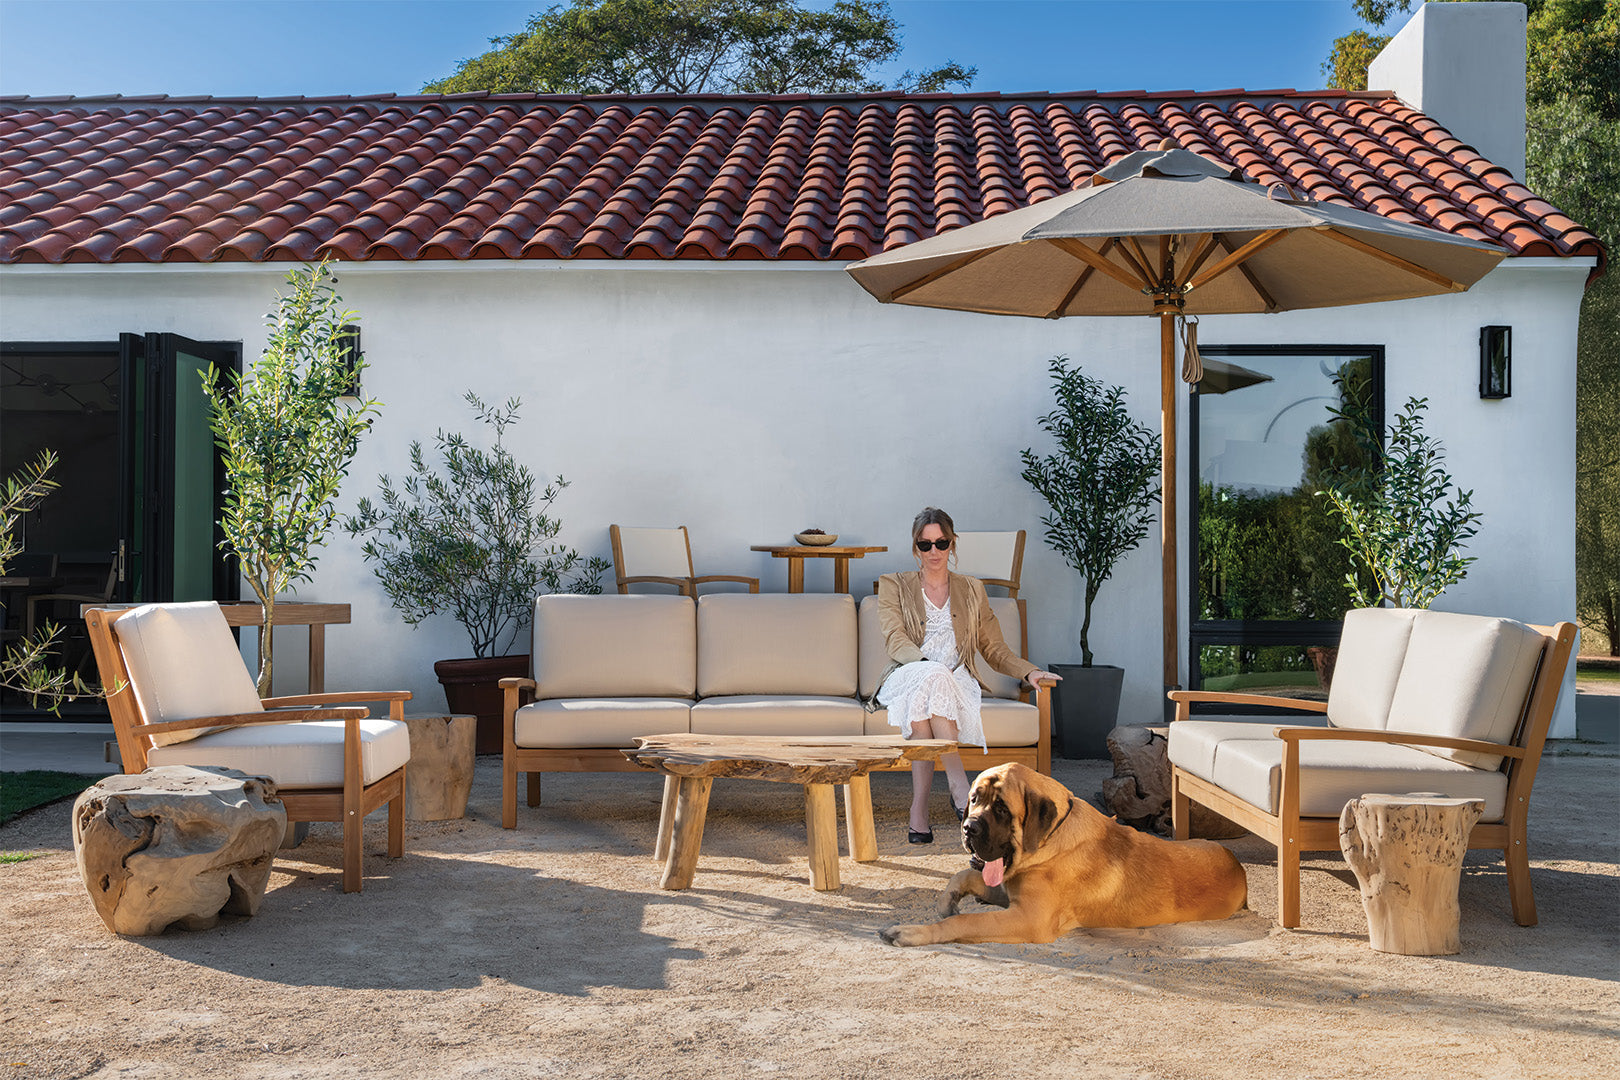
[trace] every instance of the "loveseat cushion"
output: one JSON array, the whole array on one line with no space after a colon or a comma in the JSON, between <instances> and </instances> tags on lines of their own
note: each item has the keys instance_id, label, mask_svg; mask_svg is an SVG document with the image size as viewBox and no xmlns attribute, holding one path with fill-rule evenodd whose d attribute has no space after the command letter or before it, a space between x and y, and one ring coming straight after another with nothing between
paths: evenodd
<instances>
[{"instance_id":1,"label":"loveseat cushion","mask_svg":"<svg viewBox=\"0 0 1620 1080\"><path fill-rule=\"evenodd\" d=\"M594 698L542 699L518 709L514 715L514 743L524 748L633 747L635 737L690 732L691 699L647 697L643 698Z\"/></svg>"},{"instance_id":2,"label":"loveseat cushion","mask_svg":"<svg viewBox=\"0 0 1620 1080\"><path fill-rule=\"evenodd\" d=\"M656 697L690 698L696 695L696 627L693 600L685 596L645 595L541 595L536 600L533 628L532 663L538 698Z\"/></svg>"},{"instance_id":3,"label":"loveseat cushion","mask_svg":"<svg viewBox=\"0 0 1620 1080\"><path fill-rule=\"evenodd\" d=\"M847 594L712 594L701 597L697 605L697 693L700 698L746 695L836 696L853 698L856 689L857 651L855 604Z\"/></svg>"},{"instance_id":4,"label":"loveseat cushion","mask_svg":"<svg viewBox=\"0 0 1620 1080\"><path fill-rule=\"evenodd\" d=\"M1300 743L1300 814L1305 817L1338 817L1347 801L1369 793L1393 793L1432 792L1451 797L1483 799L1485 803L1483 822L1501 821L1505 808L1507 777L1501 772L1474 768L1402 745L1311 740ZM1216 751L1212 781L1228 792L1269 813L1277 814L1280 801L1282 739L1223 739Z\"/></svg>"},{"instance_id":5,"label":"loveseat cushion","mask_svg":"<svg viewBox=\"0 0 1620 1080\"><path fill-rule=\"evenodd\" d=\"M838 736L860 735L866 712L853 697L805 695L724 695L701 699L691 710L691 730L693 734L714 735L785 736L815 735Z\"/></svg>"},{"instance_id":6,"label":"loveseat cushion","mask_svg":"<svg viewBox=\"0 0 1620 1080\"><path fill-rule=\"evenodd\" d=\"M859 693L866 698L874 696L879 688L879 682L891 661L879 626L879 598L875 595L861 598L858 614L859 655ZM989 597L990 603L1006 642L1016 653L1023 648L1023 629L1018 600L1008 597ZM1022 680L996 671L981 655L976 662L976 666L992 697L1017 700L1022 689Z\"/></svg>"},{"instance_id":7,"label":"loveseat cushion","mask_svg":"<svg viewBox=\"0 0 1620 1080\"><path fill-rule=\"evenodd\" d=\"M1167 754L1170 762L1203 779L1213 781L1216 749L1226 739L1251 739L1270 738L1272 730L1278 727L1328 727L1326 717L1321 715L1290 715L1248 716L1234 715L1211 719L1189 719L1169 724Z\"/></svg>"},{"instance_id":8,"label":"loveseat cushion","mask_svg":"<svg viewBox=\"0 0 1620 1080\"><path fill-rule=\"evenodd\" d=\"M116 621L115 628L137 704L145 723L160 723L215 716L262 712L263 706L218 603L207 601L145 605L131 610ZM184 743L215 729L203 728L149 735L154 747Z\"/></svg>"},{"instance_id":9,"label":"loveseat cushion","mask_svg":"<svg viewBox=\"0 0 1620 1080\"><path fill-rule=\"evenodd\" d=\"M1390 710L1389 729L1480 740L1505 744L1512 743L1546 639L1538 631L1513 620L1424 610L1417 616ZM1484 769L1498 769L1502 756L1445 748L1420 748L1435 756Z\"/></svg>"},{"instance_id":10,"label":"loveseat cushion","mask_svg":"<svg viewBox=\"0 0 1620 1080\"><path fill-rule=\"evenodd\" d=\"M1360 608L1346 612L1329 693L1327 715L1334 727L1384 730L1388 725L1388 716L1415 619L1419 612L1414 609Z\"/></svg>"},{"instance_id":11,"label":"loveseat cushion","mask_svg":"<svg viewBox=\"0 0 1620 1080\"><path fill-rule=\"evenodd\" d=\"M1013 700L987 698L982 702L981 715L987 747L1022 747L1036 745L1039 740L1039 711L1035 705ZM887 709L879 709L867 714L863 734L877 736L898 737L900 730L889 723Z\"/></svg>"},{"instance_id":12,"label":"loveseat cushion","mask_svg":"<svg viewBox=\"0 0 1620 1080\"><path fill-rule=\"evenodd\" d=\"M232 768L253 775L268 775L280 788L293 789L342 786L344 778L344 720L247 725L216 729L187 743L154 748L148 755L148 766L171 765ZM409 731L405 723L379 718L360 719L362 781L368 786L405 765L410 757Z\"/></svg>"}]
</instances>

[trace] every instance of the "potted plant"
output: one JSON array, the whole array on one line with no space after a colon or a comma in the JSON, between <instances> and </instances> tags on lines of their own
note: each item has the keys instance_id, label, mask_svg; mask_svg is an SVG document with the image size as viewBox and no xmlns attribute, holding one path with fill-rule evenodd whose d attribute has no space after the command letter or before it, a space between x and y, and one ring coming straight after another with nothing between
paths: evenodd
<instances>
[{"instance_id":1,"label":"potted plant","mask_svg":"<svg viewBox=\"0 0 1620 1080\"><path fill-rule=\"evenodd\" d=\"M274 616L279 594L301 581L310 581L319 548L336 517L333 501L358 449L358 443L379 410L377 401L352 397L354 381L365 363L348 355L358 315L342 309L330 267L324 262L291 270L286 276L291 288L266 318L271 331L263 354L245 374L221 373L212 367L202 375L214 438L222 453L227 484L221 520L224 547L234 554L262 609L257 687L260 696L269 696L272 679Z\"/></svg>"},{"instance_id":2,"label":"potted plant","mask_svg":"<svg viewBox=\"0 0 1620 1080\"><path fill-rule=\"evenodd\" d=\"M554 542L562 526L549 509L568 483L560 475L541 490L532 471L517 462L504 442L505 429L517 420L521 401L513 397L502 408L489 407L470 391L464 397L480 421L494 433L488 451L470 444L462 435L439 430L434 439L441 466L437 472L426 464L420 441L410 444L411 473L397 488L386 474L379 478L380 507L363 497L343 526L351 535L367 537L361 551L393 605L413 628L442 611L451 614L467 632L474 656L437 661L434 665L452 711L477 715L477 752L498 753L503 748L500 677L528 675L529 654L507 655L521 628L531 619L536 594L557 591L597 593L608 562Z\"/></svg>"},{"instance_id":3,"label":"potted plant","mask_svg":"<svg viewBox=\"0 0 1620 1080\"><path fill-rule=\"evenodd\" d=\"M1083 576L1084 614L1079 636L1081 665L1048 665L1064 679L1054 692L1053 713L1059 752L1066 757L1108 758L1105 738L1116 722L1124 670L1114 665L1094 665L1089 638L1094 600L1121 557L1138 546L1146 536L1159 493L1160 442L1157 433L1131 418L1125 404L1125 389L1088 377L1059 355L1048 365L1057 408L1039 419L1039 427L1056 441L1057 451L1041 458L1030 449L1022 451L1022 477L1046 499L1051 511L1043 517L1046 542Z\"/></svg>"}]
</instances>

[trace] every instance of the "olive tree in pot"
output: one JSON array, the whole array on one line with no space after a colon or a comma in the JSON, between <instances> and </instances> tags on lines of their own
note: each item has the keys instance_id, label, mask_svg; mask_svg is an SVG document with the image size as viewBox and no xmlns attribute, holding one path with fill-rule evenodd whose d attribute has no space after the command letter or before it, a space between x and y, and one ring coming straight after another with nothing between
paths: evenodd
<instances>
[{"instance_id":1,"label":"olive tree in pot","mask_svg":"<svg viewBox=\"0 0 1620 1080\"><path fill-rule=\"evenodd\" d=\"M1042 458L1029 448L1022 451L1022 477L1046 499L1051 512L1043 517L1046 542L1083 576L1084 613L1079 636L1081 664L1048 665L1063 678L1054 693L1053 712L1059 752L1064 757L1107 758L1106 735L1115 726L1124 670L1116 666L1094 664L1089 638L1094 600L1121 558L1140 544L1147 534L1159 493L1160 442L1157 433L1132 419L1125 405L1125 389L1088 377L1060 355L1048 365L1057 408L1039 419L1039 427L1056 442L1056 451Z\"/></svg>"},{"instance_id":2,"label":"olive tree in pot","mask_svg":"<svg viewBox=\"0 0 1620 1080\"><path fill-rule=\"evenodd\" d=\"M506 655L531 618L536 594L561 591L599 593L601 576L610 564L555 542L562 525L549 509L568 483L560 476L541 488L531 470L517 462L504 441L505 430L518 419L520 399L509 399L503 407L488 406L470 391L464 397L480 422L494 433L489 450L472 445L462 435L439 430L434 437L441 469L429 468L419 441L410 444L410 474L396 487L386 474L379 478L380 507L363 497L343 526L351 535L367 537L361 551L395 608L413 628L437 613L450 613L467 632L474 656L437 661L434 666L452 712L477 715L477 753L499 753L503 746L501 677L529 675L529 654Z\"/></svg>"}]
</instances>

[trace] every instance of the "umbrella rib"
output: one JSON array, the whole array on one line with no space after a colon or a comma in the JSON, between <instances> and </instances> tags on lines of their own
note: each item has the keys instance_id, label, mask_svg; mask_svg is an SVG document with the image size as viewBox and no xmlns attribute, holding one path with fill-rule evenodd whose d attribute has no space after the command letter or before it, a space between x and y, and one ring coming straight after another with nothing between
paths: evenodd
<instances>
[{"instance_id":1,"label":"umbrella rib","mask_svg":"<svg viewBox=\"0 0 1620 1080\"><path fill-rule=\"evenodd\" d=\"M1241 264L1265 248L1281 240L1288 230L1274 229L1261 234L1236 251L1229 254L1214 266L1194 277L1185 287L1188 292L1199 288L1215 278Z\"/></svg>"},{"instance_id":2,"label":"umbrella rib","mask_svg":"<svg viewBox=\"0 0 1620 1080\"><path fill-rule=\"evenodd\" d=\"M1114 263L1074 238L1060 237L1050 241L1057 247L1095 269L1100 271L1134 290L1146 290L1152 287L1145 277L1139 280L1132 278L1126 269Z\"/></svg>"},{"instance_id":3,"label":"umbrella rib","mask_svg":"<svg viewBox=\"0 0 1620 1080\"><path fill-rule=\"evenodd\" d=\"M1058 305L1047 313L1046 318L1059 318L1096 270L1088 264L1076 279ZM1115 242L1114 238L1108 238L1099 251L1100 255L1105 258Z\"/></svg>"},{"instance_id":4,"label":"umbrella rib","mask_svg":"<svg viewBox=\"0 0 1620 1080\"><path fill-rule=\"evenodd\" d=\"M890 295L890 301L897 300L947 275L962 269L980 259L995 252L996 248L988 248L972 253L932 272L919 279L896 288Z\"/></svg>"},{"instance_id":5,"label":"umbrella rib","mask_svg":"<svg viewBox=\"0 0 1620 1080\"><path fill-rule=\"evenodd\" d=\"M1237 270L1261 299L1266 306L1267 311L1279 311L1279 305L1246 264L1239 264ZM1222 249L1230 252L1234 250L1224 234L1216 234L1217 238Z\"/></svg>"},{"instance_id":6,"label":"umbrella rib","mask_svg":"<svg viewBox=\"0 0 1620 1080\"><path fill-rule=\"evenodd\" d=\"M1130 261L1141 276L1145 286L1149 290L1154 290L1154 283L1158 280L1151 270L1151 261L1134 237L1123 238L1120 244L1121 253Z\"/></svg>"},{"instance_id":7,"label":"umbrella rib","mask_svg":"<svg viewBox=\"0 0 1620 1080\"><path fill-rule=\"evenodd\" d=\"M1190 278L1203 264L1214 249L1218 234L1203 234L1199 239L1199 245L1184 267L1181 274L1175 282L1176 289L1183 289Z\"/></svg>"},{"instance_id":8,"label":"umbrella rib","mask_svg":"<svg viewBox=\"0 0 1620 1080\"><path fill-rule=\"evenodd\" d=\"M1353 249L1385 262L1452 292L1466 291L1467 286L1433 271L1331 228L1321 228L1319 233Z\"/></svg>"}]
</instances>

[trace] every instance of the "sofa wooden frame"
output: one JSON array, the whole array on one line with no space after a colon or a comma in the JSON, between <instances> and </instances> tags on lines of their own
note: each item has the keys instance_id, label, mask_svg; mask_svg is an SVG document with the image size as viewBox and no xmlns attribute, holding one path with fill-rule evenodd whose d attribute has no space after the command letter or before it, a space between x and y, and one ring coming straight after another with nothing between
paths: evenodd
<instances>
[{"instance_id":1,"label":"sofa wooden frame","mask_svg":"<svg viewBox=\"0 0 1620 1080\"><path fill-rule=\"evenodd\" d=\"M270 697L261 700L267 712L203 717L162 723L146 723L135 700L130 675L117 640L117 621L135 609L90 608L84 614L103 686L116 688L107 697L125 773L140 773L147 768L150 735L168 732L258 724L283 724L314 720L344 720L344 781L341 786L277 791L290 822L327 821L342 823L342 892L350 893L362 890L362 826L364 817L386 804L388 809L387 857L398 858L403 854L406 765L367 785L363 783L359 721L371 713L363 702L388 702L391 720L403 721L404 703L412 697L410 691L357 691Z\"/></svg>"},{"instance_id":2,"label":"sofa wooden frame","mask_svg":"<svg viewBox=\"0 0 1620 1080\"><path fill-rule=\"evenodd\" d=\"M500 680L503 693L502 826L508 829L516 827L518 774L526 773L526 802L531 808L540 805L542 772L643 772L647 770L630 760L619 747L532 748L516 746L514 732L515 712L533 701L537 683L529 677L507 677ZM965 769L975 771L1017 761L1048 776L1051 772L1051 687L1056 684L1044 680L1034 688L1021 692L1020 699L1037 707L1038 742L1034 745L1021 747L962 748L960 752ZM1027 600L1017 598L1021 628L1019 656L1028 656ZM909 769L909 762L891 769Z\"/></svg>"},{"instance_id":3,"label":"sofa wooden frame","mask_svg":"<svg viewBox=\"0 0 1620 1080\"><path fill-rule=\"evenodd\" d=\"M1442 747L1501 756L1508 781L1503 821L1475 824L1469 836L1468 848L1503 851L1513 916L1518 925L1533 926L1538 921L1529 870L1527 817L1532 786L1575 639L1576 627L1568 621L1549 626L1531 626L1547 639L1512 744L1384 730L1277 726L1270 732L1284 742L1277 814L1270 813L1177 766L1172 766L1171 795L1174 837L1186 840L1190 827L1190 803L1199 803L1259 836L1278 849L1278 916L1281 927L1296 928L1300 922L1300 860L1302 852L1340 851L1338 818L1304 817L1300 814L1300 743L1307 740L1373 742L1404 745ZM1191 704L1201 702L1276 707L1326 713L1326 703L1257 695L1200 691L1171 691L1176 721L1188 719Z\"/></svg>"}]
</instances>

